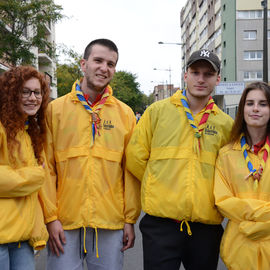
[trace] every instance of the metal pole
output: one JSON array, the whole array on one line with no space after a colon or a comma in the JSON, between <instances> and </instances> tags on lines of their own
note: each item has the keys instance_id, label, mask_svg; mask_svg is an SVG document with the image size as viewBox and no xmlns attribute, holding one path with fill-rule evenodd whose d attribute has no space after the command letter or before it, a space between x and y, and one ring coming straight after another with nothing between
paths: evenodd
<instances>
[{"instance_id":1,"label":"metal pole","mask_svg":"<svg viewBox=\"0 0 270 270\"><path fill-rule=\"evenodd\" d=\"M169 76L170 90L170 96L172 96L171 82L171 67L169 67Z\"/></svg>"},{"instance_id":2,"label":"metal pole","mask_svg":"<svg viewBox=\"0 0 270 270\"><path fill-rule=\"evenodd\" d=\"M263 38L263 81L267 83L268 83L268 33L267 29L268 13L267 4L267 0L265 0L261 2L262 7L263 5L264 11L264 20L263 27L264 25Z\"/></svg>"}]
</instances>

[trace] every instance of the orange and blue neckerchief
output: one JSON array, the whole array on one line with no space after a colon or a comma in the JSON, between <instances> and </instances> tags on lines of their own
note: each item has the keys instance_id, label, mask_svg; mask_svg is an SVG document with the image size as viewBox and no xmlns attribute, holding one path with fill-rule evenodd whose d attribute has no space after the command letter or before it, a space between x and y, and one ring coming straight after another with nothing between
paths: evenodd
<instances>
[{"instance_id":1,"label":"orange and blue neckerchief","mask_svg":"<svg viewBox=\"0 0 270 270\"><path fill-rule=\"evenodd\" d=\"M200 139L202 132L204 129L206 125L208 118L210 114L213 109L214 105L214 101L212 97L210 95L209 100L206 106L205 111L201 119L198 128L196 125L191 111L189 107L187 98L186 94L186 90L184 90L182 91L181 100L182 104L186 113L187 118L191 127L193 128L195 137L197 140L197 142L194 142L194 147L195 145L194 151L197 153L201 152L200 151Z\"/></svg>"},{"instance_id":2,"label":"orange and blue neckerchief","mask_svg":"<svg viewBox=\"0 0 270 270\"><path fill-rule=\"evenodd\" d=\"M243 133L242 132L240 139L241 148L243 155L245 159L246 164L250 173L244 178L247 179L251 176L253 176L254 182L254 190L257 190L258 186L258 182L260 179L266 164L267 159L269 154L270 148L270 144L269 137L267 136L265 144L265 150L264 148L263 158L258 170L254 169L252 162L251 162L247 152L248 147L249 147L247 143L246 144L246 139Z\"/></svg>"},{"instance_id":3,"label":"orange and blue neckerchief","mask_svg":"<svg viewBox=\"0 0 270 270\"><path fill-rule=\"evenodd\" d=\"M91 108L86 101L80 86L79 80L77 80L76 83L76 89L75 87L77 97L86 110L88 112L89 112L92 117L92 141L91 146L92 146L95 140L95 138L96 134L100 135L98 130L101 120L98 114L98 113L101 109L109 96L109 92L107 88L105 90L100 100L95 106Z\"/></svg>"}]
</instances>

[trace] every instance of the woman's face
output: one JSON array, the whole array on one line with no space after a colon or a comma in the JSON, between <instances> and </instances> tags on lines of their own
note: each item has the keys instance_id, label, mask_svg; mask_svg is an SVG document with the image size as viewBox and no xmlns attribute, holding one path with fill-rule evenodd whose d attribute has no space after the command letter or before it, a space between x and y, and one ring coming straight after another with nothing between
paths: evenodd
<instances>
[{"instance_id":1,"label":"woman's face","mask_svg":"<svg viewBox=\"0 0 270 270\"><path fill-rule=\"evenodd\" d=\"M247 127L259 127L257 128L265 127L266 129L270 116L270 108L267 100L265 95L263 91L259 89L255 89L250 91L247 95L244 107L244 119L247 125Z\"/></svg>"},{"instance_id":2,"label":"woman's face","mask_svg":"<svg viewBox=\"0 0 270 270\"><path fill-rule=\"evenodd\" d=\"M26 116L31 116L35 115L38 111L41 105L42 101L42 97L41 86L39 81L37 78L33 77L25 82L21 93L21 109Z\"/></svg>"}]
</instances>

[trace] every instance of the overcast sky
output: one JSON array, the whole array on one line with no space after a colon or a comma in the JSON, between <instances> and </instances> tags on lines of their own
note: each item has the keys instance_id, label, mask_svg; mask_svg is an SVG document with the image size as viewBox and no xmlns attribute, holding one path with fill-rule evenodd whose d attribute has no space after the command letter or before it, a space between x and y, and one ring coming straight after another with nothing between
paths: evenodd
<instances>
[{"instance_id":1,"label":"overcast sky","mask_svg":"<svg viewBox=\"0 0 270 270\"><path fill-rule=\"evenodd\" d=\"M179 87L181 83L181 46L175 45L159 45L158 41L169 42L181 42L180 19L180 12L187 0L135 0L131 1L127 0L79 0L71 1L61 0L55 0L55 3L63 6L63 14L69 16L69 19L64 19L56 25L56 43L63 43L67 46L82 54L85 48L90 41L99 38L108 38L115 42L119 50L119 60L117 66L117 71L126 71L135 74L140 85L140 90L147 95L152 92L155 85L163 83L169 83L170 72L165 70L171 69L171 83ZM152 70L155 68L160 70Z\"/></svg>"}]
</instances>

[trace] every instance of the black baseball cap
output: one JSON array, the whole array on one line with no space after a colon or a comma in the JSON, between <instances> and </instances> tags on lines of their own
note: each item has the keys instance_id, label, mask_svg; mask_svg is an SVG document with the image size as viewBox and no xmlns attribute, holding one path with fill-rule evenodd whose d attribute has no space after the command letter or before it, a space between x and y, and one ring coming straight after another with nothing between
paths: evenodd
<instances>
[{"instance_id":1,"label":"black baseball cap","mask_svg":"<svg viewBox=\"0 0 270 270\"><path fill-rule=\"evenodd\" d=\"M211 64L215 71L219 73L220 71L220 67L221 63L217 55L209 50L205 49L201 49L192 53L187 62L187 68L197 61L201 60L205 60L209 62Z\"/></svg>"}]
</instances>

